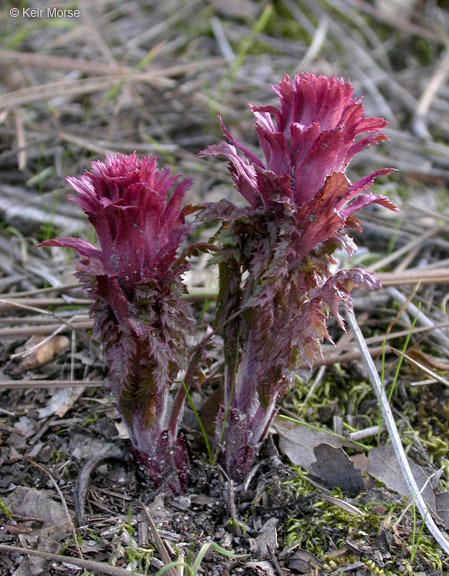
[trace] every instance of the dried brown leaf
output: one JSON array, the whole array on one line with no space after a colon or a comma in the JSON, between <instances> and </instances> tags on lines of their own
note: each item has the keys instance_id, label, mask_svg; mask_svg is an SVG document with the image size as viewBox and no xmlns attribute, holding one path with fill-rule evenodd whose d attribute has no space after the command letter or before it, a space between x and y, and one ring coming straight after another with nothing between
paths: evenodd
<instances>
[{"instance_id":1,"label":"dried brown leaf","mask_svg":"<svg viewBox=\"0 0 449 576\"><path fill-rule=\"evenodd\" d=\"M447 529L449 529L449 491L444 493L437 494L435 495L436 501L437 513Z\"/></svg>"},{"instance_id":2,"label":"dried brown leaf","mask_svg":"<svg viewBox=\"0 0 449 576\"><path fill-rule=\"evenodd\" d=\"M389 445L373 448L369 453L369 474L378 480L384 483L387 488L396 492L404 496L409 496L409 489L401 472L393 447ZM432 473L431 471L420 466L408 459L414 476L420 491ZM424 500L433 512L437 512L434 489L431 480L424 489L422 493Z\"/></svg>"},{"instance_id":3,"label":"dried brown leaf","mask_svg":"<svg viewBox=\"0 0 449 576\"><path fill-rule=\"evenodd\" d=\"M312 466L312 472L326 485L330 488L340 487L345 492L352 495L356 495L365 489L365 484L360 471L355 469L352 461L341 447L337 448L328 444L323 443L314 448L314 452L316 457L316 461Z\"/></svg>"},{"instance_id":4,"label":"dried brown leaf","mask_svg":"<svg viewBox=\"0 0 449 576\"><path fill-rule=\"evenodd\" d=\"M339 448L343 445L344 439L335 436L331 434L302 425L276 418L274 421L273 426L279 436L279 450L288 457L294 465L300 466L310 471L313 464L316 460L314 448L323 443Z\"/></svg>"},{"instance_id":5,"label":"dried brown leaf","mask_svg":"<svg viewBox=\"0 0 449 576\"><path fill-rule=\"evenodd\" d=\"M55 336L45 341L45 337L33 336L24 344L24 350L25 354L15 372L16 375L43 365L51 361L61 352L68 348L70 341L66 336ZM32 350L28 355L25 351L29 351Z\"/></svg>"}]
</instances>

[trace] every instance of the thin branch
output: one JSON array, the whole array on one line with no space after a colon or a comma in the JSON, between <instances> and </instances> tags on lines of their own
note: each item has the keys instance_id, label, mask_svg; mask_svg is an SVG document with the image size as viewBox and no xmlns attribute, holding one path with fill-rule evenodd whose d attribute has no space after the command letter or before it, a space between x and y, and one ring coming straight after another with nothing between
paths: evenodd
<instances>
[{"instance_id":1,"label":"thin branch","mask_svg":"<svg viewBox=\"0 0 449 576\"><path fill-rule=\"evenodd\" d=\"M0 544L0 552L14 553L24 555L22 554L27 554L43 558L48 560L79 566L84 569L99 574L110 576L130 576L131 572L123 568L112 566L106 563L90 560L83 559L36 550L25 548ZM144 576L142 573L133 571L133 576Z\"/></svg>"}]
</instances>

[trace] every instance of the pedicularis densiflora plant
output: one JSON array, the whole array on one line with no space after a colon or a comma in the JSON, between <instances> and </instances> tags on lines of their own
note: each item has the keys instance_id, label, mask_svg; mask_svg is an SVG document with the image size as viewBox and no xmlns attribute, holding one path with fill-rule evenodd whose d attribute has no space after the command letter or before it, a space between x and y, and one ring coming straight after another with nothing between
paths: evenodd
<instances>
[{"instance_id":1,"label":"pedicularis densiflora plant","mask_svg":"<svg viewBox=\"0 0 449 576\"><path fill-rule=\"evenodd\" d=\"M182 296L185 291L181 278L188 266L185 255L177 253L189 230L181 204L184 194L191 184L190 178L183 180L175 186L180 177L173 175L170 169L158 169L156 158L145 157L140 159L133 153L129 156L107 156L105 163L93 161L91 170L80 177L66 179L78 194L73 199L86 213L97 233L100 249L79 238L63 238L46 241L41 245L72 247L82 256L78 263L78 276L92 296L91 314L94 319L94 335L102 344L109 371L109 382L123 420L129 432L133 449L139 461L148 468L157 485L166 479L175 492L186 488L189 466L184 436L178 433L183 405L177 401L170 409L169 395L171 387L179 371L185 367L188 354L185 337L193 323L190 307ZM168 193L174 188L170 200Z\"/></svg>"},{"instance_id":2,"label":"pedicularis densiflora plant","mask_svg":"<svg viewBox=\"0 0 449 576\"><path fill-rule=\"evenodd\" d=\"M362 229L354 213L374 202L396 210L388 198L367 192L378 176L393 171L385 168L352 183L345 172L352 158L369 145L386 140L384 119L366 117L361 99L354 98L351 84L337 78L302 74L292 80L287 76L275 89L281 106L252 106L264 161L236 140L220 120L227 141L209 147L200 154L227 158L234 185L248 203L242 207L226 201L204 204L199 219L219 222L221 228L215 237L220 278L215 323L223 332L225 361L224 398L216 419L216 439L228 475L236 482L242 482L250 470L276 412L276 401L289 389L298 360L303 359L312 365L321 354L321 342L330 337L325 323L330 312L344 328L339 306L352 307L351 292L354 287L373 289L380 285L374 276L361 268L332 272L337 248L352 254L356 248L347 231ZM111 386L136 454L159 485L166 477L174 491L185 488L188 471L188 459L183 436L178 432L182 416L182 393L169 410L170 388L187 359L186 329L193 324L191 311L182 296L185 290L181 278L188 265L185 252L179 250L189 231L180 201L191 181L182 179L169 199L169 192L179 177L158 168L156 158L117 155L92 164L92 171L68 180L78 194L75 200L84 209L97 232L101 250L80 239L66 238L47 241L44 245L74 247L82 256L78 265L80 277L92 294L96 336L101 340L110 372Z\"/></svg>"},{"instance_id":3,"label":"pedicularis densiflora plant","mask_svg":"<svg viewBox=\"0 0 449 576\"><path fill-rule=\"evenodd\" d=\"M374 289L380 285L373 275L360 268L332 273L333 254L338 247L352 253L356 247L346 232L350 229L361 229L354 213L373 202L395 209L387 198L364 193L378 175L390 173L390 169L380 170L352 184L346 174L346 168L353 157L367 146L387 139L382 129L387 123L384 119L364 117L364 107L359 99L354 99L352 85L336 78L305 74L296 76L292 82L288 76L274 88L280 100L280 106L251 106L256 122L256 130L265 162L236 140L221 122L227 141L208 147L201 155L222 156L227 159L235 187L250 205L241 209L226 201L205 207L205 215L221 222L219 265L220 275L218 310L220 322L226 322L237 309L243 313L226 324L224 331L226 368L223 403L217 421L217 438L222 441L226 468L230 477L240 483L247 475L276 411L276 401L289 389L291 376L298 359L303 358L312 365L320 354L320 345L324 338L330 338L325 324L329 309L343 327L338 304L351 308L350 292L355 287Z\"/></svg>"}]
</instances>

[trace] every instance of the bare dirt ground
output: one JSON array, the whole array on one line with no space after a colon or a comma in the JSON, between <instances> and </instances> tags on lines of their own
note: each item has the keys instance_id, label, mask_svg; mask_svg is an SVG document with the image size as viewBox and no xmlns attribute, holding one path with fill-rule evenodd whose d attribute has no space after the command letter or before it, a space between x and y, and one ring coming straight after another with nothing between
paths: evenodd
<instances>
[{"instance_id":1,"label":"bare dirt ground","mask_svg":"<svg viewBox=\"0 0 449 576\"><path fill-rule=\"evenodd\" d=\"M449 560L428 533L402 481L377 403L353 336L330 324L336 347L325 346L324 362L312 371L300 366L297 387L287 396L255 470L243 487L230 484L219 466L211 467L193 411L186 412L185 429L191 448L192 476L187 493L178 497L154 485L135 462L112 399L102 387L107 374L99 343L92 339L88 297L77 285L71 253L58 249L37 249L37 242L58 235L79 235L94 240L78 207L69 202L65 176L82 174L91 160L115 152L151 154L196 181L186 202L227 198L238 201L224 163L199 158L196 153L221 139L217 113L242 141L255 145L249 103L266 104L275 102L270 86L287 74L308 71L350 78L369 115L386 117L391 141L364 152L352 166L353 177L390 165L400 171L376 184L376 192L388 195L402 210L396 215L376 209L363 214L364 232L356 239L360 248L353 261L379 273L384 289L355 297L355 312L390 398L401 438L432 514L443 533L449 531L449 360L448 356L449 210L449 15L446 1L280 0L270 4L253 0L83 1L11 1L2 2L0 17L0 575L162 574L168 562L186 563L167 569L170 574L238 575L341 574L358 575L449 575ZM212 317L216 272L199 258L188 278L203 331ZM220 342L217 338L214 362L204 367L206 396L220 380ZM40 550L40 558L7 547Z\"/></svg>"}]
</instances>

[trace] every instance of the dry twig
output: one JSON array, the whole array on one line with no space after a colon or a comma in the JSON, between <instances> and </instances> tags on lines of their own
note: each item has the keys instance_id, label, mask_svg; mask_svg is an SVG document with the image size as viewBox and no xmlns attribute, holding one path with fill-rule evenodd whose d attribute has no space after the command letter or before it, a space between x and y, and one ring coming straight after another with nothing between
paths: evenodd
<instances>
[{"instance_id":1,"label":"dry twig","mask_svg":"<svg viewBox=\"0 0 449 576\"><path fill-rule=\"evenodd\" d=\"M36 556L42 558L56 562L61 563L78 566L86 570L91 571L97 574L109 576L130 576L131 573L128 570L105 563L62 555L25 548L0 544L0 551L2 552ZM133 576L144 576L143 574L133 571Z\"/></svg>"}]
</instances>

